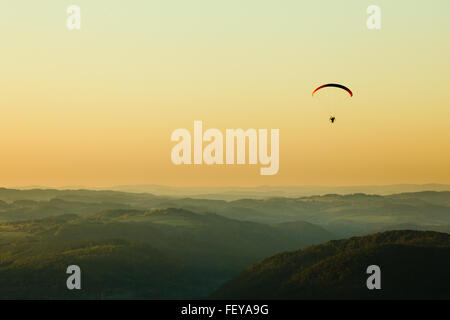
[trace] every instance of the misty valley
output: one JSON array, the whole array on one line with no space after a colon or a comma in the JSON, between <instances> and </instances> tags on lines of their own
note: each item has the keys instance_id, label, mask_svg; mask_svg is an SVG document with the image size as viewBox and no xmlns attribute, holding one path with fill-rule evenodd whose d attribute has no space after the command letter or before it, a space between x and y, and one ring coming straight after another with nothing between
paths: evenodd
<instances>
[{"instance_id":1,"label":"misty valley","mask_svg":"<svg viewBox=\"0 0 450 320\"><path fill-rule=\"evenodd\" d=\"M317 298L388 298L406 296L449 298L450 240L450 192L428 192L406 193L383 196L361 194L312 196L291 198L240 199L232 201L161 196L149 194L112 191L34 189L30 190L0 189L0 298L5 299L164 299L229 298L233 299L286 298L300 299ZM365 286L367 266L377 262L383 267L382 293L370 293ZM80 266L82 273L82 290L67 290L66 284L68 265Z\"/></svg>"}]
</instances>

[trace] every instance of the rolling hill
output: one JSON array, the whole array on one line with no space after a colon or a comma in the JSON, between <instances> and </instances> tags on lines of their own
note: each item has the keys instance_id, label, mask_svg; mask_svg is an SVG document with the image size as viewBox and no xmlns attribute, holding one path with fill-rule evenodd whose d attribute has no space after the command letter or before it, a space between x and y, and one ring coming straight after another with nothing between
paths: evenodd
<instances>
[{"instance_id":1,"label":"rolling hill","mask_svg":"<svg viewBox=\"0 0 450 320\"><path fill-rule=\"evenodd\" d=\"M213 293L211 297L215 299L450 299L450 235L445 233L412 231L391 231L360 237L356 237L344 240L337 240L295 251L281 253L265 259L247 269ZM371 264L380 265L382 290L368 290L366 286L366 268Z\"/></svg>"},{"instance_id":2,"label":"rolling hill","mask_svg":"<svg viewBox=\"0 0 450 320\"><path fill-rule=\"evenodd\" d=\"M215 290L247 267L268 256L336 239L401 229L450 232L450 192L415 192L381 196L362 194L337 195L333 194L295 198L240 199L231 201L168 197L142 193L130 193L114 191L36 189L20 190L0 188L0 298L150 298L158 299L207 297ZM403 266L410 255L412 264L420 266L420 260L433 262L433 254L440 256L447 249L413 245L395 240L384 241L382 237L375 237L379 243L369 248L360 245L364 240L347 239L361 250L352 251L345 247L336 251L343 242L332 242L301 252L311 252L314 258L322 257L318 252L332 252L321 265L324 269L311 265L310 274L319 274L322 279L334 275L335 265L343 271L351 265L352 274L338 274L338 279L361 273L353 269L366 263L365 257L372 256L387 266L391 260L396 262L393 266ZM68 293L64 286L65 268L70 264L80 264L84 275L84 287L81 293ZM269 292L297 298L315 296L303 292L286 280L285 289L276 287L279 274L269 275L267 279L275 279L275 287L267 286ZM329 296L333 298L336 292L345 297L338 283L336 288L328 287ZM237 295L254 293L250 284L248 291L245 287ZM422 270L439 270L440 266L423 266ZM351 283L359 289L361 279L354 278ZM300 279L316 279L301 272ZM348 290L346 294L351 297L355 292ZM296 260L287 263L294 267ZM259 293L266 292L264 285ZM261 279L255 277L258 286ZM383 279L391 277L388 272ZM415 238L424 233L417 232Z\"/></svg>"},{"instance_id":3,"label":"rolling hill","mask_svg":"<svg viewBox=\"0 0 450 320\"><path fill-rule=\"evenodd\" d=\"M450 192L436 192L430 191L389 195L384 196L361 194L311 196L307 197L291 198L242 199L231 201L185 198L163 197L147 194L141 194L112 191L70 190L17 190L0 188L0 222L7 221L27 220L67 214L88 215L104 210L115 209L143 210L173 208L184 209L199 213L213 213L236 220L257 222L267 224L276 224L299 221L308 222L323 227L339 237L347 237L394 229L398 226L410 226L414 229L421 230L448 231L450 224Z\"/></svg>"},{"instance_id":4,"label":"rolling hill","mask_svg":"<svg viewBox=\"0 0 450 320\"><path fill-rule=\"evenodd\" d=\"M69 298L95 299L132 298L140 299L197 298L206 297L221 284L234 276L245 267L270 254L328 240L335 237L322 228L308 223L296 222L292 224L270 225L234 220L214 214L199 214L186 210L169 208L148 210L121 209L107 210L82 216L71 214L25 221L5 222L0 225L0 298L28 298L32 299ZM66 267L73 264L79 265L83 273L83 291L74 293L65 289Z\"/></svg>"}]
</instances>

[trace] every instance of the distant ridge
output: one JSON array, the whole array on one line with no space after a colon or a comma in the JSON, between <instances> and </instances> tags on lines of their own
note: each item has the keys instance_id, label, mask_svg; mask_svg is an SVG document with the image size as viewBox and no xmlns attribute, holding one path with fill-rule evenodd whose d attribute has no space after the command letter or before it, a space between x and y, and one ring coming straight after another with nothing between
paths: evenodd
<instances>
[{"instance_id":1,"label":"distant ridge","mask_svg":"<svg viewBox=\"0 0 450 320\"><path fill-rule=\"evenodd\" d=\"M54 188L42 186L35 186L15 187L20 190L41 189L74 190L100 190L117 191L137 193L149 193L160 196L187 197L200 199L231 200L246 198L260 199L272 197L299 197L316 195L335 194L350 194L359 193L385 195L404 193L430 191L450 191L450 185L430 183L431 184L404 184L356 186L268 186L246 187L178 187L149 184L135 185L124 185L108 187L97 187L67 186Z\"/></svg>"}]
</instances>

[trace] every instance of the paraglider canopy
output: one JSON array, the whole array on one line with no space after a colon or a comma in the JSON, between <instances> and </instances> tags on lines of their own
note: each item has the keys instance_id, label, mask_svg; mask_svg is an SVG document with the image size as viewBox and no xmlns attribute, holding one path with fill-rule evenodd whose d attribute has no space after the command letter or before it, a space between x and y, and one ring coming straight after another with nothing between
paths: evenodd
<instances>
[{"instance_id":1,"label":"paraglider canopy","mask_svg":"<svg viewBox=\"0 0 450 320\"><path fill-rule=\"evenodd\" d=\"M327 84L320 86L313 91L312 96L319 90L323 88L329 87L333 87L342 89L348 92L352 98L353 94L352 91L350 89L343 85L332 83L328 84Z\"/></svg>"}]
</instances>

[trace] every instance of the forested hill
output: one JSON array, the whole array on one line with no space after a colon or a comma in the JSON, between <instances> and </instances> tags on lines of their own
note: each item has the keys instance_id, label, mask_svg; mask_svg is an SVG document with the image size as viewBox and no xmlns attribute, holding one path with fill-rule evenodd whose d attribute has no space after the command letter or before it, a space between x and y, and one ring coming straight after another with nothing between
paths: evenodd
<instances>
[{"instance_id":1,"label":"forested hill","mask_svg":"<svg viewBox=\"0 0 450 320\"><path fill-rule=\"evenodd\" d=\"M142 210L172 208L186 209L198 213L215 213L232 219L270 224L303 221L321 226L341 238L383 231L405 229L444 232L450 232L450 192L431 192L405 193L386 196L362 194L339 195L335 194L294 198L243 199L232 201L162 197L149 194L142 194L111 191L75 190L17 190L0 188L0 221L13 221L34 219L67 214L87 215L110 209L127 209Z\"/></svg>"},{"instance_id":2,"label":"forested hill","mask_svg":"<svg viewBox=\"0 0 450 320\"><path fill-rule=\"evenodd\" d=\"M114 209L81 216L73 214L31 220L0 223L0 299L40 299L69 298L73 299L116 298L156 299L179 298L205 298L220 285L237 274L243 269L268 255L333 239L333 235L322 228L308 223L297 222L292 224L267 225L230 219L214 214L199 214L186 210L169 208L148 210ZM69 291L66 287L66 268L70 265L78 265L83 271L83 291Z\"/></svg>"},{"instance_id":3,"label":"forested hill","mask_svg":"<svg viewBox=\"0 0 450 320\"><path fill-rule=\"evenodd\" d=\"M211 297L218 299L409 299L450 299L450 235L445 233L412 231L392 231L330 242L323 244L309 247L302 250L280 253L265 259L247 269L217 290ZM369 276L366 272L366 268L373 264L381 266L381 290L367 290L366 281Z\"/></svg>"}]
</instances>

